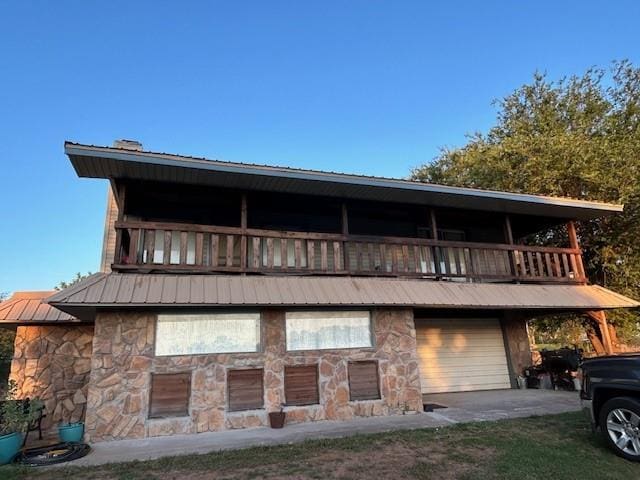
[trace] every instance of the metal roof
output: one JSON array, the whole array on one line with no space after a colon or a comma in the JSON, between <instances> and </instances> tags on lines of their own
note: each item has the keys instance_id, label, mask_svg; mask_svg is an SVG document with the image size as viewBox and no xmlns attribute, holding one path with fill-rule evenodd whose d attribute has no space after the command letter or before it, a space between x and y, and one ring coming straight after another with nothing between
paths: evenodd
<instances>
[{"instance_id":1,"label":"metal roof","mask_svg":"<svg viewBox=\"0 0 640 480\"><path fill-rule=\"evenodd\" d=\"M54 291L24 291L22 292L15 292L13 296L6 301L0 303L0 324L10 324L14 325L27 324L64 323L77 322L80 320L69 314L61 311L42 301L56 292Z\"/></svg>"},{"instance_id":2,"label":"metal roof","mask_svg":"<svg viewBox=\"0 0 640 480\"><path fill-rule=\"evenodd\" d=\"M195 275L97 273L66 290L57 293L47 299L50 304L71 314L86 313L102 308L211 307L348 307L365 306L441 308L579 310L605 309L640 306L636 301L598 286L570 285L480 284L422 280L351 277Z\"/></svg>"},{"instance_id":3,"label":"metal roof","mask_svg":"<svg viewBox=\"0 0 640 480\"><path fill-rule=\"evenodd\" d=\"M446 186L415 181L272 166L230 162L172 154L65 142L65 150L78 176L93 178L122 178L197 184L254 190L273 191L358 199L420 204L562 218L584 220L622 211L622 205L555 197Z\"/></svg>"}]
</instances>

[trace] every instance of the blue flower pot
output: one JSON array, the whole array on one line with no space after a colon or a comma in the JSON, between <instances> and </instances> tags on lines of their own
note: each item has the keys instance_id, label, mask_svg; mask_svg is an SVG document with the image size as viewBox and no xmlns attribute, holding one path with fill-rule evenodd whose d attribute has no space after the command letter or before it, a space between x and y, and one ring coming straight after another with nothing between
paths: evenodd
<instances>
[{"instance_id":1,"label":"blue flower pot","mask_svg":"<svg viewBox=\"0 0 640 480\"><path fill-rule=\"evenodd\" d=\"M82 441L84 432L84 423L78 422L59 426L58 431L61 442L66 442L77 443Z\"/></svg>"},{"instance_id":2,"label":"blue flower pot","mask_svg":"<svg viewBox=\"0 0 640 480\"><path fill-rule=\"evenodd\" d=\"M13 433L9 434L0 436L0 465L2 465L10 463L18 453L21 447L23 438L22 433Z\"/></svg>"}]
</instances>

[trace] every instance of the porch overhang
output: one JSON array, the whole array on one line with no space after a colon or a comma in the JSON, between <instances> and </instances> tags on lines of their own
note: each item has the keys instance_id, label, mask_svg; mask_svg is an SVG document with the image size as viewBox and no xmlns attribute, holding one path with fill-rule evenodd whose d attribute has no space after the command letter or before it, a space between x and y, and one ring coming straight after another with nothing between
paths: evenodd
<instances>
[{"instance_id":1,"label":"porch overhang","mask_svg":"<svg viewBox=\"0 0 640 480\"><path fill-rule=\"evenodd\" d=\"M359 277L267 276L99 273L93 275L73 286L49 297L46 302L68 314L84 319L95 314L97 310L114 309L237 308L271 307L306 308L322 307L345 308L406 307L419 308L560 311L588 311L621 308L634 308L640 306L639 302L599 286L591 285L549 285L478 283L465 283L416 279L365 278Z\"/></svg>"},{"instance_id":2,"label":"porch overhang","mask_svg":"<svg viewBox=\"0 0 640 480\"><path fill-rule=\"evenodd\" d=\"M622 205L565 198L457 187L399 179L388 178L223 161L180 155L146 151L137 151L121 148L88 145L66 142L64 147L78 177L145 180L195 184L252 190L271 191L352 199L429 205L517 214L535 215L563 219L587 220L617 213L623 210Z\"/></svg>"}]
</instances>

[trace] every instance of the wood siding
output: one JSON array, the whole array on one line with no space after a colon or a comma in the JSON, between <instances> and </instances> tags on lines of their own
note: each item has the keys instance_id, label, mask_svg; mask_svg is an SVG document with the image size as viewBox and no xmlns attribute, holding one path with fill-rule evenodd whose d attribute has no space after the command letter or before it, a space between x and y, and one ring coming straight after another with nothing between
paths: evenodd
<instances>
[{"instance_id":1,"label":"wood siding","mask_svg":"<svg viewBox=\"0 0 640 480\"><path fill-rule=\"evenodd\" d=\"M105 216L105 220L103 240L103 245L100 269L101 272L110 272L115 259L116 241L116 234L115 223L118 219L119 211L111 185L109 184L107 196L107 206Z\"/></svg>"},{"instance_id":2,"label":"wood siding","mask_svg":"<svg viewBox=\"0 0 640 480\"><path fill-rule=\"evenodd\" d=\"M171 374L152 374L151 379L149 418L158 418L174 416L185 416L189 414L190 387L191 385L191 373L175 373Z\"/></svg>"},{"instance_id":3,"label":"wood siding","mask_svg":"<svg viewBox=\"0 0 640 480\"><path fill-rule=\"evenodd\" d=\"M284 381L285 389L285 400L287 405L310 405L319 403L318 380L318 369L317 365L308 365L303 366L285 366L285 373Z\"/></svg>"},{"instance_id":4,"label":"wood siding","mask_svg":"<svg viewBox=\"0 0 640 480\"><path fill-rule=\"evenodd\" d=\"M350 393L350 398L352 401L363 400L372 400L380 398L380 394L378 368L378 363L375 361L360 361L356 362L350 362L348 368L348 373Z\"/></svg>"},{"instance_id":5,"label":"wood siding","mask_svg":"<svg viewBox=\"0 0 640 480\"><path fill-rule=\"evenodd\" d=\"M229 411L236 411L262 408L264 404L263 381L263 369L237 369L227 371L228 405Z\"/></svg>"}]
</instances>

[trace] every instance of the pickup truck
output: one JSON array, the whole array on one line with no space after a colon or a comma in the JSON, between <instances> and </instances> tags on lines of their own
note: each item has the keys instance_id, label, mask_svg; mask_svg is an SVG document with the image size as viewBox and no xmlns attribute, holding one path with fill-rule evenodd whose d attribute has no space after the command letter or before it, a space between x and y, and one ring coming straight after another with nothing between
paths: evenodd
<instances>
[{"instance_id":1,"label":"pickup truck","mask_svg":"<svg viewBox=\"0 0 640 480\"><path fill-rule=\"evenodd\" d=\"M582 406L589 416L593 430L600 431L609 447L618 455L632 461L640 461L640 354L599 357L584 360L578 372L578 376L581 380L581 388L580 395Z\"/></svg>"}]
</instances>

